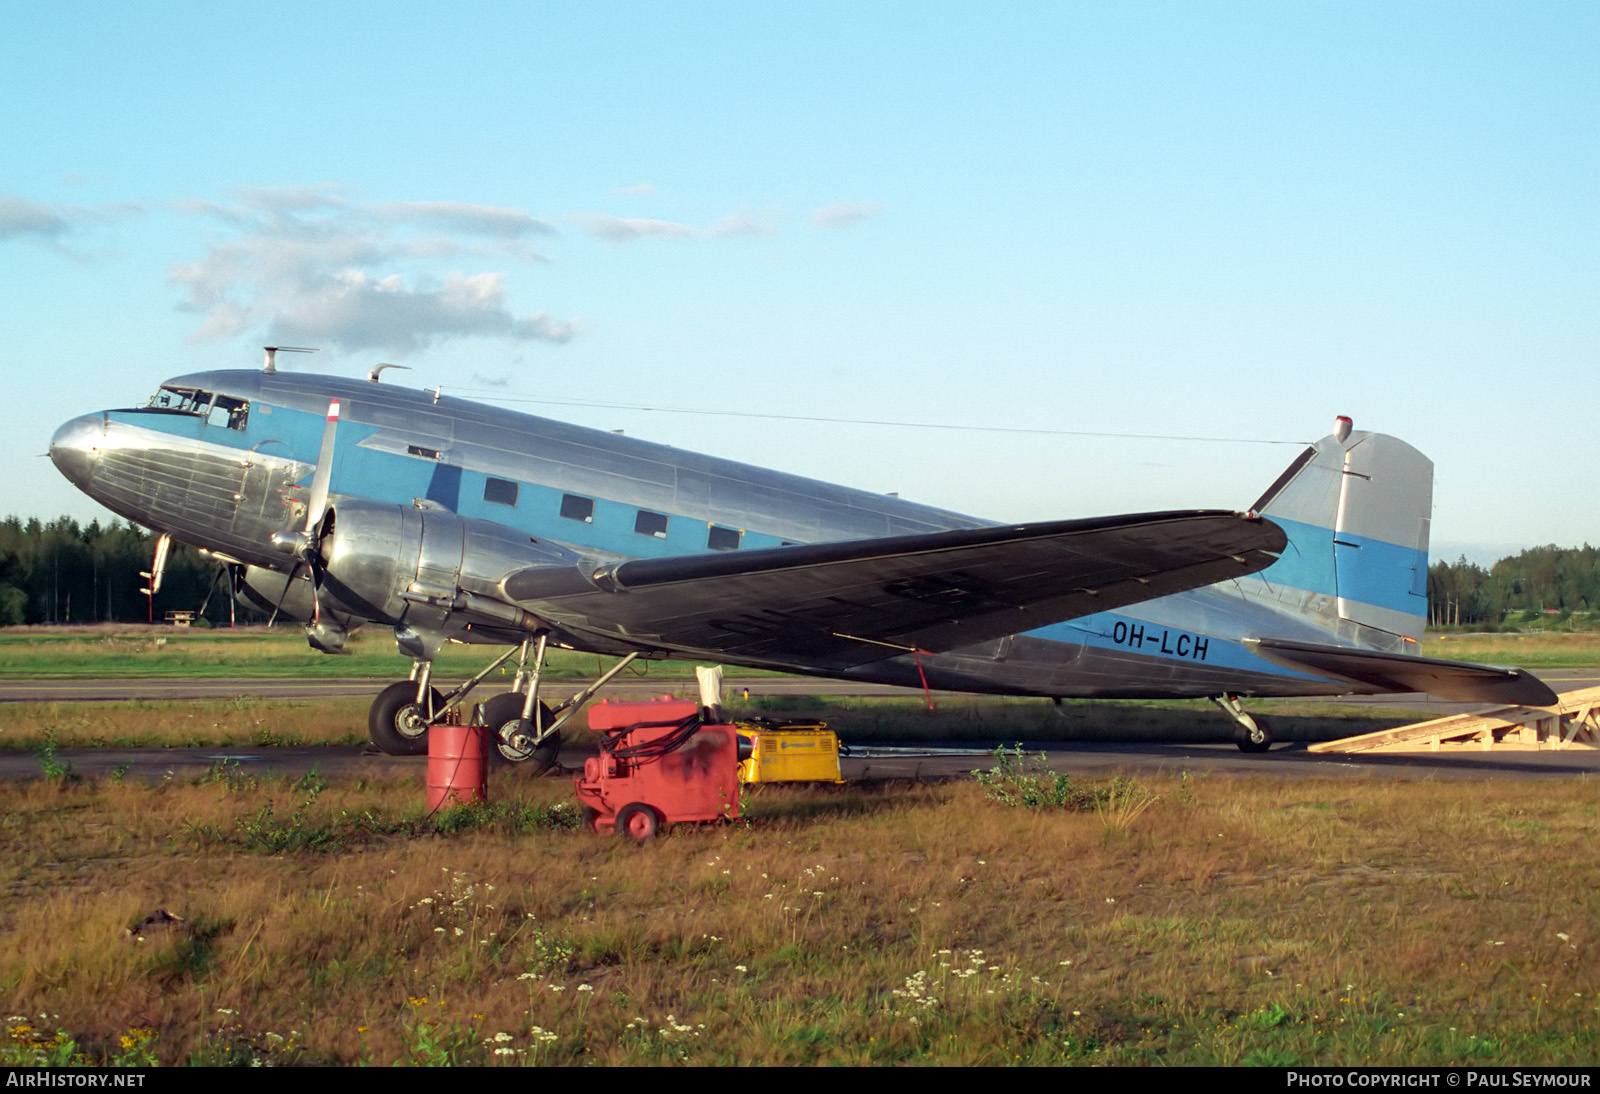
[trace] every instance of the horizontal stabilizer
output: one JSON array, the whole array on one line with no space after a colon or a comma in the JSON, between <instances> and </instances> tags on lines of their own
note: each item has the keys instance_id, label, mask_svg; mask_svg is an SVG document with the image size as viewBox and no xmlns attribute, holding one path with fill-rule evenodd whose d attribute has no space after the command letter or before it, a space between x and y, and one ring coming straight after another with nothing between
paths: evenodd
<instances>
[{"instance_id":1,"label":"horizontal stabilizer","mask_svg":"<svg viewBox=\"0 0 1600 1094\"><path fill-rule=\"evenodd\" d=\"M1350 648L1262 638L1244 640L1264 658L1284 666L1365 686L1380 692L1426 692L1447 700L1537 706L1551 705L1559 701L1555 693L1538 677L1519 669Z\"/></svg>"},{"instance_id":2,"label":"horizontal stabilizer","mask_svg":"<svg viewBox=\"0 0 1600 1094\"><path fill-rule=\"evenodd\" d=\"M1187 511L1007 526L668 558L631 560L603 567L581 581L538 566L511 574L500 584L505 597L559 626L620 638L645 647L718 655L730 660L835 669L864 664L910 650L943 651L1249 574L1271 565L1286 542L1281 529L1263 518L1221 511Z\"/></svg>"}]
</instances>

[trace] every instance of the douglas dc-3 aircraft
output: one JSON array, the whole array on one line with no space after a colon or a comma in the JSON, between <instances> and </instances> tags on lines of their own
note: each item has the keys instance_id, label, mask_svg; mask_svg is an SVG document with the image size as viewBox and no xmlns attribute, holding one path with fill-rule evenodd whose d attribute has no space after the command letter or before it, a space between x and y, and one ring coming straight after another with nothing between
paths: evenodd
<instances>
[{"instance_id":1,"label":"douglas dc-3 aircraft","mask_svg":"<svg viewBox=\"0 0 1600 1094\"><path fill-rule=\"evenodd\" d=\"M477 709L504 760L553 763L560 724L632 658L688 657L834 678L1011 695L1116 698L1212 697L1235 721L1240 748L1265 751L1272 735L1239 706L1239 697L1427 691L1449 699L1541 705L1557 701L1542 681L1520 670L1422 658L1415 653L1424 624L1432 462L1393 436L1352 431L1349 420L1297 457L1248 512L1174 511L1004 526L900 500L387 383L276 371L271 350L263 371L205 371L164 382L147 407L96 412L63 424L49 451L64 476L109 509L164 536L181 539L201 547L228 567L235 597L304 621L311 645L335 653L360 623L391 625L413 672L377 695L368 720L373 742L392 754L426 752L426 732L496 667L517 656L515 684ZM622 662L555 712L539 701L539 670L548 644L623 657ZM470 682L444 696L430 685L431 660L446 639L510 647Z\"/></svg>"}]
</instances>

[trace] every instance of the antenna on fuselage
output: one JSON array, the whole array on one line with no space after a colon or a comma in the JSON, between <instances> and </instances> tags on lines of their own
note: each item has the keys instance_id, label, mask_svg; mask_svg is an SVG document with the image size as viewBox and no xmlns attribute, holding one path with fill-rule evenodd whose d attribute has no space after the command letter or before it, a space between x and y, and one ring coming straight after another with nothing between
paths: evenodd
<instances>
[{"instance_id":1,"label":"antenna on fuselage","mask_svg":"<svg viewBox=\"0 0 1600 1094\"><path fill-rule=\"evenodd\" d=\"M372 368L369 372L367 376L368 381L375 384L380 382L380 377L382 372L387 369L399 369L410 370L410 366L388 363L380 363Z\"/></svg>"},{"instance_id":2,"label":"antenna on fuselage","mask_svg":"<svg viewBox=\"0 0 1600 1094\"><path fill-rule=\"evenodd\" d=\"M289 346L264 346L265 354L263 372L267 374L274 374L276 370L275 354L280 351L287 352L310 353L319 352L318 348L297 347Z\"/></svg>"}]
</instances>

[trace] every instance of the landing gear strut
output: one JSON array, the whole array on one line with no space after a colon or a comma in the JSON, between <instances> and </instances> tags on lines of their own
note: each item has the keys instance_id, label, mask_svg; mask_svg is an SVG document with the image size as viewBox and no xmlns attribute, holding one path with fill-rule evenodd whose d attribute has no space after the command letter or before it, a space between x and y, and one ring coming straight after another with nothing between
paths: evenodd
<instances>
[{"instance_id":1,"label":"landing gear strut","mask_svg":"<svg viewBox=\"0 0 1600 1094\"><path fill-rule=\"evenodd\" d=\"M553 709L539 700L539 682L549 636L541 633L504 652L473 677L445 695L430 686L432 661L416 658L411 679L390 685L381 692L369 710L369 735L379 750L392 755L417 755L427 753L427 728L445 721L475 687L514 655L518 655L518 667L511 691L493 697L479 706L474 720L490 729L491 758L510 764L532 763L532 774L540 774L554 765L560 746L559 730L594 694L640 655L631 652L593 683ZM528 665L531 646L534 653L532 667Z\"/></svg>"},{"instance_id":2,"label":"landing gear strut","mask_svg":"<svg viewBox=\"0 0 1600 1094\"><path fill-rule=\"evenodd\" d=\"M1236 723L1235 742L1240 750L1249 753L1259 753L1268 751L1274 742L1274 737L1266 721L1245 711L1239 703L1237 696L1232 695L1212 696L1213 701Z\"/></svg>"}]
</instances>

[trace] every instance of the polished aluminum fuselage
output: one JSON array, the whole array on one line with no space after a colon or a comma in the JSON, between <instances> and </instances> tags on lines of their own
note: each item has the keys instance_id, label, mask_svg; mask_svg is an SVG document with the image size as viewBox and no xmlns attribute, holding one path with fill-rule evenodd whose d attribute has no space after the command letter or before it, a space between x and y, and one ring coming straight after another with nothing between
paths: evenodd
<instances>
[{"instance_id":1,"label":"polished aluminum fuselage","mask_svg":"<svg viewBox=\"0 0 1600 1094\"><path fill-rule=\"evenodd\" d=\"M591 559L662 557L710 550L718 534L745 549L982 527L990 522L910 502L445 396L388 385L303 374L221 371L175 377L164 388L206 392L245 405L245 413L205 415L157 409L112 410L75 419L58 430L51 454L68 478L117 514L242 564L285 571L293 565L272 538L302 527L327 403L339 398L341 413L331 484L332 499L364 499L495 522L512 538L528 537ZM1327 640L1326 597L1266 600L1247 594L1248 583L1230 582L945 653L893 656L851 672L853 678L948 688L1007 694L1110 698L1328 694L1366 689L1292 671L1259 658L1240 641L1255 635ZM586 519L561 515L569 497L591 503Z\"/></svg>"}]
</instances>

